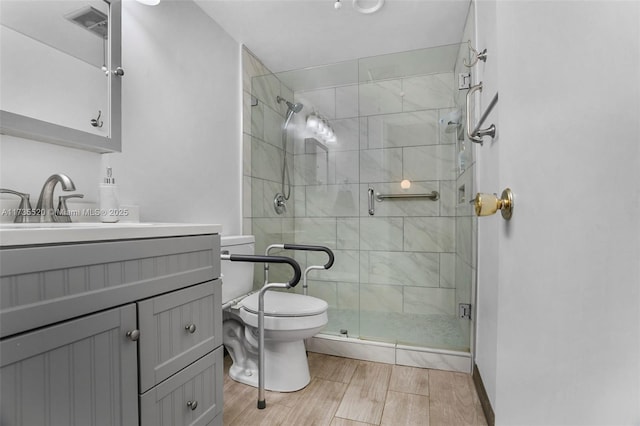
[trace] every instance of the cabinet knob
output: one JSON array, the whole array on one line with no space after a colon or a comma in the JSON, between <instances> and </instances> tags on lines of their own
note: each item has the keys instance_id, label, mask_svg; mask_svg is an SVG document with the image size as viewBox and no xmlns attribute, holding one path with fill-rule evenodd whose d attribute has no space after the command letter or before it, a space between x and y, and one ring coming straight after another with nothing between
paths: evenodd
<instances>
[{"instance_id":1,"label":"cabinet knob","mask_svg":"<svg viewBox=\"0 0 640 426\"><path fill-rule=\"evenodd\" d=\"M126 337L127 337L132 341L136 341L139 339L140 335L140 331L136 329L129 331L126 333Z\"/></svg>"},{"instance_id":2,"label":"cabinet knob","mask_svg":"<svg viewBox=\"0 0 640 426\"><path fill-rule=\"evenodd\" d=\"M196 331L196 325L192 323L185 326L185 330L192 334Z\"/></svg>"},{"instance_id":3,"label":"cabinet knob","mask_svg":"<svg viewBox=\"0 0 640 426\"><path fill-rule=\"evenodd\" d=\"M189 401L188 400L187 405L191 410L195 410L197 408L198 404L198 402L194 400L195 401Z\"/></svg>"}]
</instances>

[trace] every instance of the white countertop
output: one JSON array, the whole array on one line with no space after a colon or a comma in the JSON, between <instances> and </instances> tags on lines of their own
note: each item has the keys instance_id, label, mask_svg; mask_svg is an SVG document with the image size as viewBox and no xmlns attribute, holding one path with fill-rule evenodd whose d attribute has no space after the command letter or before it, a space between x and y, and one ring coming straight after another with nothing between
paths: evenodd
<instances>
[{"instance_id":1,"label":"white countertop","mask_svg":"<svg viewBox=\"0 0 640 426\"><path fill-rule=\"evenodd\" d=\"M164 223L135 223L131 222L111 223L30 223L26 224L12 223L0 223L0 247L77 242L103 241L142 238L169 237L208 234L219 234L222 230L222 226L217 224Z\"/></svg>"}]
</instances>

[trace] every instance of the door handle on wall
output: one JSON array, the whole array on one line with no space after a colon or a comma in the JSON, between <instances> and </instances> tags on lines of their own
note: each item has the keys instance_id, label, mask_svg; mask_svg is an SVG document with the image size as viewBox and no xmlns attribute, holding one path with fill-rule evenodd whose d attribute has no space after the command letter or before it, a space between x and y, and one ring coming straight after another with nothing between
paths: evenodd
<instances>
[{"instance_id":1,"label":"door handle on wall","mask_svg":"<svg viewBox=\"0 0 640 426\"><path fill-rule=\"evenodd\" d=\"M368 191L368 211L369 215L373 216L375 214L375 210L374 203L375 202L374 195L374 188L369 186Z\"/></svg>"}]
</instances>

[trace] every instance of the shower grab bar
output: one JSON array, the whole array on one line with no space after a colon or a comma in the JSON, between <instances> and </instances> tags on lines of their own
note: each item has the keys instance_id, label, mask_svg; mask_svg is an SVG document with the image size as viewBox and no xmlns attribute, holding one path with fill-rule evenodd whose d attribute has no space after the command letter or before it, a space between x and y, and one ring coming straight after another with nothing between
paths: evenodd
<instances>
[{"instance_id":1,"label":"shower grab bar","mask_svg":"<svg viewBox=\"0 0 640 426\"><path fill-rule=\"evenodd\" d=\"M280 256L242 255L232 254L220 254L221 260L225 260L258 263L287 263L294 269L294 275L290 281L286 283L267 283L259 290L258 319L258 332L259 336L258 341L259 358L258 373L258 395L257 408L262 409L266 408L264 377L264 296L267 291L277 288L281 288L288 289L296 286L301 277L301 270L299 265L295 260L288 257Z\"/></svg>"},{"instance_id":2,"label":"shower grab bar","mask_svg":"<svg viewBox=\"0 0 640 426\"><path fill-rule=\"evenodd\" d=\"M423 198L427 198L433 201L439 200L440 196L439 192L434 190L430 193L401 194L384 194L376 193L376 200L380 202L386 199L400 199Z\"/></svg>"},{"instance_id":3,"label":"shower grab bar","mask_svg":"<svg viewBox=\"0 0 640 426\"><path fill-rule=\"evenodd\" d=\"M479 84L471 87L466 96L466 126L467 136L473 143L479 143L482 147L483 143L483 137L488 136L495 137L496 127L492 123L487 129L480 129L480 127L484 122L498 101L498 92L493 98L485 111L482 115L478 123L472 131L471 128L471 121L470 112L471 96L477 91L482 92L483 84L481 81Z\"/></svg>"},{"instance_id":4,"label":"shower grab bar","mask_svg":"<svg viewBox=\"0 0 640 426\"><path fill-rule=\"evenodd\" d=\"M294 244L272 244L266 248L265 254L268 255L270 250L276 248L288 250L315 251L321 251L326 253L329 258L328 262L324 265L312 265L306 268L303 274L303 294L307 295L308 293L307 274L312 270L328 270L333 266L335 258L333 251L327 247L314 245ZM269 266L266 262L264 266L265 282L268 282L268 276Z\"/></svg>"},{"instance_id":5,"label":"shower grab bar","mask_svg":"<svg viewBox=\"0 0 640 426\"><path fill-rule=\"evenodd\" d=\"M368 189L368 212L371 217L375 214L374 195L374 190L371 186Z\"/></svg>"}]
</instances>

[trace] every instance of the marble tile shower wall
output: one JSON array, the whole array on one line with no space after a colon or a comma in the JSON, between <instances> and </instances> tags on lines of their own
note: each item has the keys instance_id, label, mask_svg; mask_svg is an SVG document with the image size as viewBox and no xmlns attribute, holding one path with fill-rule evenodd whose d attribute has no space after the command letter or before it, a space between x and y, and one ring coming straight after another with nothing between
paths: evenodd
<instances>
[{"instance_id":1,"label":"marble tile shower wall","mask_svg":"<svg viewBox=\"0 0 640 426\"><path fill-rule=\"evenodd\" d=\"M243 235L254 234L256 238L256 254L263 254L268 244L294 242L294 211L293 200L288 203L287 213L278 216L273 209L273 197L281 191L281 179L283 156L281 128L286 112L286 107L277 103L277 96L289 99L293 99L293 92L280 82L278 78L272 73L247 49L243 47L242 57L243 79ZM285 282L289 279L290 273L285 266L274 265L271 276L275 279L282 277ZM256 272L254 276L254 286L261 286L263 274L261 265L256 264ZM293 165L293 153L288 151L288 162Z\"/></svg>"},{"instance_id":2,"label":"marble tile shower wall","mask_svg":"<svg viewBox=\"0 0 640 426\"><path fill-rule=\"evenodd\" d=\"M456 109L453 72L369 82L295 93L295 100L313 108L329 118L339 141L329 146L329 152L311 150L300 141L296 143L294 172L296 213L294 223L296 242L324 244L336 251L336 264L331 270L311 273L310 293L328 301L331 306L338 309L410 314L456 315L456 253L457 153L456 134L439 125L439 119ZM370 185L379 193L424 193L438 190L442 197L436 202L424 199L375 202L375 216L368 216L367 190ZM411 188L405 191L399 187L403 179L411 180ZM308 263L322 263L322 258L309 253Z\"/></svg>"}]
</instances>

